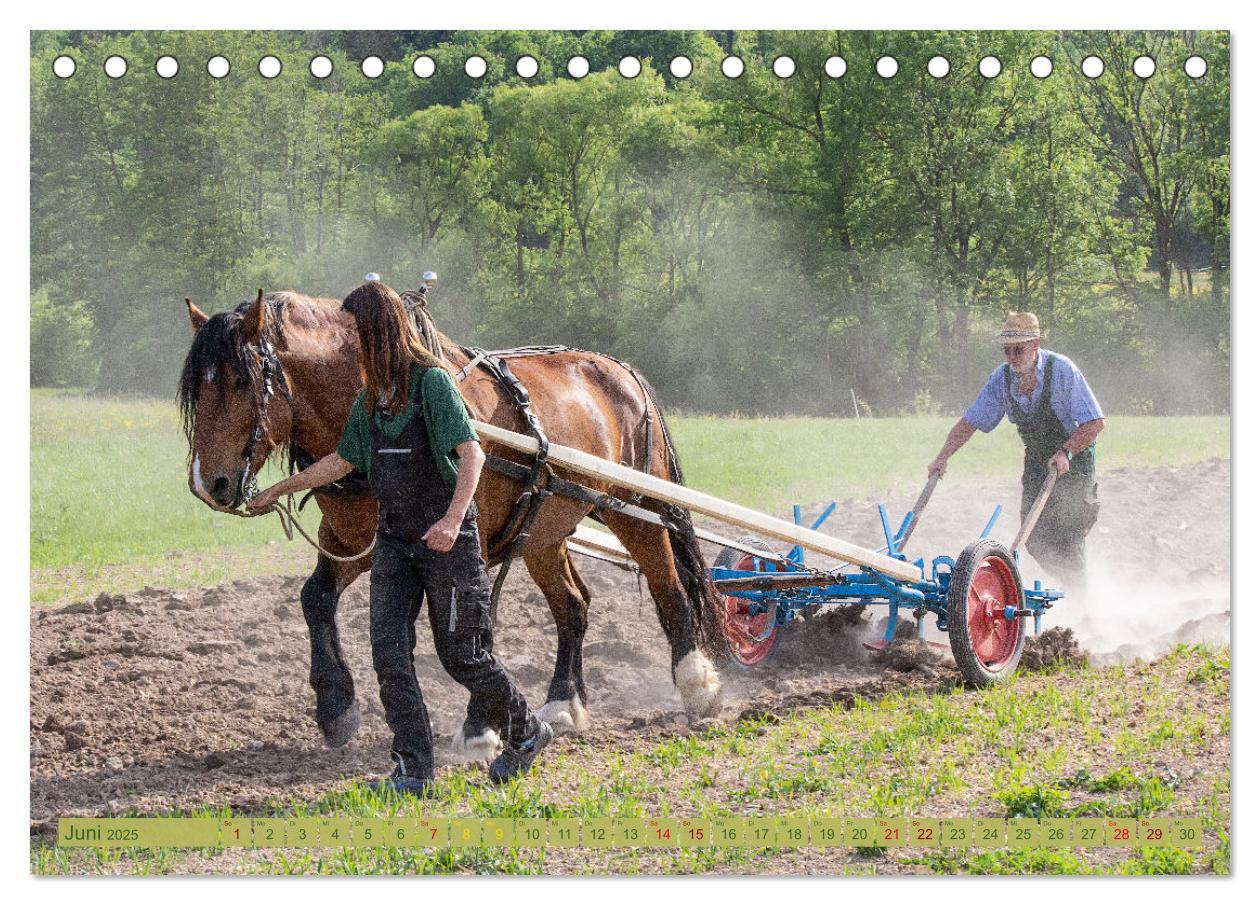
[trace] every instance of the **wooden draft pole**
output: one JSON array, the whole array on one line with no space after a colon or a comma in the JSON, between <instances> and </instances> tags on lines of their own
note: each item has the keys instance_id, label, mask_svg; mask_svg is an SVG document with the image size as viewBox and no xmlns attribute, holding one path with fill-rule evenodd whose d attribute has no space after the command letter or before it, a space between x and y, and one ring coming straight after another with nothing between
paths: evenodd
<instances>
[{"instance_id":1,"label":"wooden draft pole","mask_svg":"<svg viewBox=\"0 0 1260 905\"><path fill-rule=\"evenodd\" d=\"M618 540L611 533L579 524L572 535L567 538L568 548L576 553L610 562L628 570L637 571L638 566Z\"/></svg>"},{"instance_id":2,"label":"wooden draft pole","mask_svg":"<svg viewBox=\"0 0 1260 905\"><path fill-rule=\"evenodd\" d=\"M664 502L683 507L779 540L785 541L852 564L871 568L892 578L907 581L919 581L922 577L920 570L911 564L731 502L656 477L575 449L552 443L548 450L548 459L576 472L601 479ZM537 453L538 444L534 438L479 421L472 421L481 438L529 454Z\"/></svg>"}]
</instances>

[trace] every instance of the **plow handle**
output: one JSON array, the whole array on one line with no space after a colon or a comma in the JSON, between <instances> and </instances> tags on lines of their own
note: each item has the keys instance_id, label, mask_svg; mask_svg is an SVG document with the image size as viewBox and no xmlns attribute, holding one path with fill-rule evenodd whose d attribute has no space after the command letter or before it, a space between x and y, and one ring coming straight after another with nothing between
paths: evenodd
<instances>
[{"instance_id":1,"label":"plow handle","mask_svg":"<svg viewBox=\"0 0 1260 905\"><path fill-rule=\"evenodd\" d=\"M941 478L941 474L937 472L931 473L912 510L910 522L898 545L901 551L905 550L912 534L920 520L921 515Z\"/></svg>"},{"instance_id":2,"label":"plow handle","mask_svg":"<svg viewBox=\"0 0 1260 905\"><path fill-rule=\"evenodd\" d=\"M1038 496L1030 509L1010 548L1012 553L1022 547L1035 527L1058 478L1058 474L1052 467L1048 473Z\"/></svg>"}]
</instances>

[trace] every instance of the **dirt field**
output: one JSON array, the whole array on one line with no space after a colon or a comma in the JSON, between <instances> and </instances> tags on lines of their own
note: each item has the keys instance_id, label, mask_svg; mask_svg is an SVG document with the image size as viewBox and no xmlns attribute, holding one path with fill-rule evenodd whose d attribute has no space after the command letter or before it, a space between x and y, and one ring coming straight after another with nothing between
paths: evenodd
<instances>
[{"instance_id":1,"label":"dirt field","mask_svg":"<svg viewBox=\"0 0 1260 905\"><path fill-rule=\"evenodd\" d=\"M345 777L375 777L385 770L388 735L378 701L367 638L367 580L364 576L341 599L342 635L364 713L364 726L354 741L337 752L324 748L313 720L313 694L307 683L308 643L298 597L302 578L253 579L188 593L149 589L31 613L31 831L44 836L59 815L96 815L131 807L142 813L207 805L249 810L275 798L307 798L338 787ZM1230 463L1218 460L1182 468L1132 469L1105 473L1101 485L1103 509L1090 549L1095 578L1088 594L1063 601L1045 625L1070 625L1099 661L1153 655L1177 641L1229 643ZM624 736L684 725L680 701L670 681L667 649L650 598L638 592L634 576L599 562L579 561L594 595L586 651L592 735ZM877 629L870 615L854 627L827 616L814 625L790 625L771 664L726 680L722 720L735 719L749 707L770 708L887 684L888 667L872 662L859 642ZM496 649L533 704L542 704L552 667L555 633L546 604L518 565L505 587ZM947 482L942 483L915 538L914 553L955 555L983 526L995 502L1005 507L994 536L1008 542L1017 529L1018 488L1014 480L997 488ZM450 762L447 742L462 720L467 694L441 672L421 618L416 666L439 740L440 764ZM844 503L822 530L862 544L882 544L874 500ZM895 516L905 512L915 494L888 501ZM1025 559L1026 583L1040 573Z\"/></svg>"}]
</instances>

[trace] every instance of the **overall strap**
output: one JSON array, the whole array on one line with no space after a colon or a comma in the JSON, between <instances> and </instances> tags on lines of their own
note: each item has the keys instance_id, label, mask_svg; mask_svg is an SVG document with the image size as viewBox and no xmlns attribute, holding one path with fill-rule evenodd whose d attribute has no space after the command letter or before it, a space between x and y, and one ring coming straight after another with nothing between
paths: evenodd
<instances>
[{"instance_id":1,"label":"overall strap","mask_svg":"<svg viewBox=\"0 0 1260 905\"><path fill-rule=\"evenodd\" d=\"M1051 403L1053 372L1054 366L1057 356L1053 353L1046 351L1046 360L1042 384L1042 394L1039 407L1039 412L1044 415L1051 412Z\"/></svg>"}]
</instances>

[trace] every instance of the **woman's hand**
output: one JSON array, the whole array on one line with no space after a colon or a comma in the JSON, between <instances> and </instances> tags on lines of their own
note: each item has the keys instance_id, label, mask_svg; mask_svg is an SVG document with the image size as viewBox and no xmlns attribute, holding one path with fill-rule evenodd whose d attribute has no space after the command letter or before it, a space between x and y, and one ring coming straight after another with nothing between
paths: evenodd
<instances>
[{"instance_id":1,"label":"woman's hand","mask_svg":"<svg viewBox=\"0 0 1260 905\"><path fill-rule=\"evenodd\" d=\"M301 472L283 480L262 491L247 503L247 509L256 515L270 510L281 496L293 494L323 486L339 479L353 471L353 465L343 459L335 451L325 456Z\"/></svg>"},{"instance_id":2,"label":"woman's hand","mask_svg":"<svg viewBox=\"0 0 1260 905\"><path fill-rule=\"evenodd\" d=\"M448 513L432 525L424 535L422 539L431 550L444 553L449 552L453 547L463 519L453 517Z\"/></svg>"},{"instance_id":3,"label":"woman's hand","mask_svg":"<svg viewBox=\"0 0 1260 905\"><path fill-rule=\"evenodd\" d=\"M258 514L264 513L270 510L274 505L282 494L279 488L279 484L275 484L262 491L247 502L246 506L249 511Z\"/></svg>"}]
</instances>

